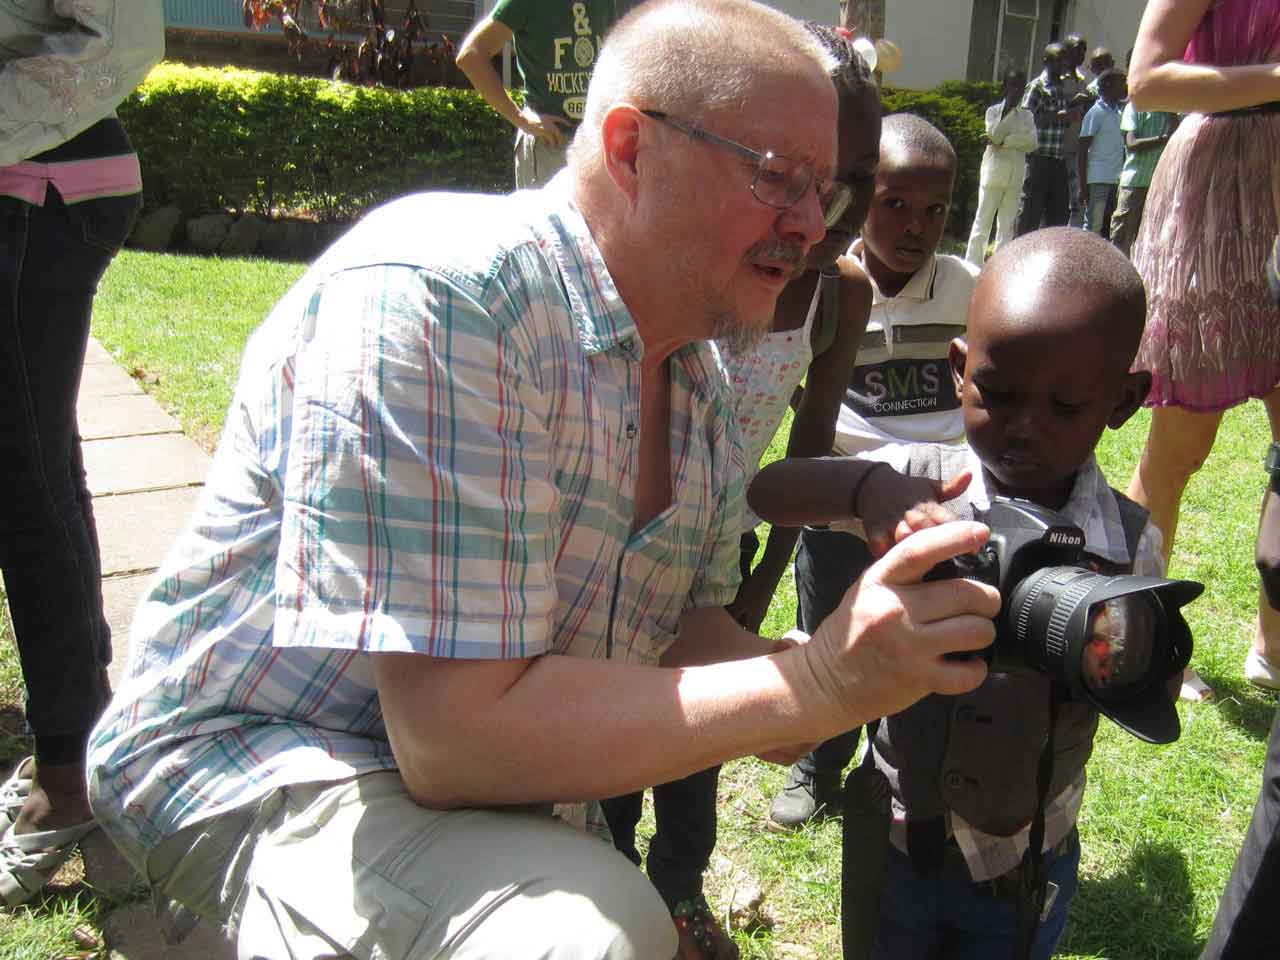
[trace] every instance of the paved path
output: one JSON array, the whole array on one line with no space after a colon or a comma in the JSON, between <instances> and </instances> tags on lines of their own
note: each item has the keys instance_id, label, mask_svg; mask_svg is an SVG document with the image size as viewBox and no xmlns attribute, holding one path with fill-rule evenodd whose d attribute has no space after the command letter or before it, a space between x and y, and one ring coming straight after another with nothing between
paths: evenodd
<instances>
[{"instance_id":1,"label":"paved path","mask_svg":"<svg viewBox=\"0 0 1280 960\"><path fill-rule=\"evenodd\" d=\"M114 655L110 673L115 686L126 662L130 619L143 589L191 513L209 469L210 458L181 432L180 425L146 394L95 339L90 341L79 398L79 417L88 484L93 495L102 559L104 605L112 629ZM178 948L165 945L147 899L111 913L104 925L113 960L230 960L235 953L208 924L201 924ZM143 885L101 832L96 830L82 845L88 883L110 895L121 896Z\"/></svg>"}]
</instances>

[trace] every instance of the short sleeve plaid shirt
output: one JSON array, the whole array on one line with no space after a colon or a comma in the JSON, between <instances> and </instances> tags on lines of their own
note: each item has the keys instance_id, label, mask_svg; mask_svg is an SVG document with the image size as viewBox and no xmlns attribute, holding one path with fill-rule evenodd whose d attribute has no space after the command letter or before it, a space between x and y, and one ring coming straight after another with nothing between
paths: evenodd
<instances>
[{"instance_id":1,"label":"short sleeve plaid shirt","mask_svg":"<svg viewBox=\"0 0 1280 960\"><path fill-rule=\"evenodd\" d=\"M1028 84L1021 106L1032 112L1036 122L1037 136L1037 154L1054 158L1062 158L1064 135L1069 125L1067 121L1056 117L1057 112L1066 109L1066 101L1062 85L1050 80L1047 71L1043 71ZM1054 119L1046 119L1041 112L1051 110L1055 113Z\"/></svg>"},{"instance_id":2,"label":"short sleeve plaid shirt","mask_svg":"<svg viewBox=\"0 0 1280 960\"><path fill-rule=\"evenodd\" d=\"M422 194L374 211L324 255L278 304L246 349L236 393L201 503L141 603L133 627L127 677L91 739L89 765L96 812L136 866L160 838L208 817L245 807L276 787L394 768L367 654L386 650L471 660L565 654L652 664L674 637L685 608L727 604L736 593L743 489L742 449L728 411L723 367L710 344L689 344L670 357L673 506L632 535L643 343L561 178L542 191L499 197Z\"/></svg>"}]
</instances>

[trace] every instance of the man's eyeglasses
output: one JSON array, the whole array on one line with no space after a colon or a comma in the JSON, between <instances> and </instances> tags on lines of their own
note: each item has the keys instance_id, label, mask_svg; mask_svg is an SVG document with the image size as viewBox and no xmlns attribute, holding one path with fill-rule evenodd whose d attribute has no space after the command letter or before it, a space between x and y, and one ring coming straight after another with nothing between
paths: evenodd
<instances>
[{"instance_id":1,"label":"man's eyeglasses","mask_svg":"<svg viewBox=\"0 0 1280 960\"><path fill-rule=\"evenodd\" d=\"M751 190L758 201L779 210L789 209L799 201L816 180L817 193L826 226L830 228L839 222L853 201L853 190L843 182L817 180L812 163L767 151L762 153L690 123L673 118L659 110L642 110L644 114L690 136L730 151L756 164Z\"/></svg>"}]
</instances>

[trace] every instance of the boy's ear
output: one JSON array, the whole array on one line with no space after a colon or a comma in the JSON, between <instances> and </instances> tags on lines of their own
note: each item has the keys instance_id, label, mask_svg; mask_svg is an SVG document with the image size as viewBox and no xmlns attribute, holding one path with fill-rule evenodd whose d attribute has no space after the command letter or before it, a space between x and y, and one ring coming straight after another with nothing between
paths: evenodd
<instances>
[{"instance_id":1,"label":"boy's ear","mask_svg":"<svg viewBox=\"0 0 1280 960\"><path fill-rule=\"evenodd\" d=\"M1120 400L1110 414L1107 421L1107 426L1112 429L1117 429L1124 425L1142 404L1150 390L1152 383L1151 371L1139 370L1130 372L1125 376Z\"/></svg>"},{"instance_id":2,"label":"boy's ear","mask_svg":"<svg viewBox=\"0 0 1280 960\"><path fill-rule=\"evenodd\" d=\"M967 353L967 342L961 337L956 337L951 342L948 356L950 368L957 399L959 399L962 391Z\"/></svg>"}]
</instances>

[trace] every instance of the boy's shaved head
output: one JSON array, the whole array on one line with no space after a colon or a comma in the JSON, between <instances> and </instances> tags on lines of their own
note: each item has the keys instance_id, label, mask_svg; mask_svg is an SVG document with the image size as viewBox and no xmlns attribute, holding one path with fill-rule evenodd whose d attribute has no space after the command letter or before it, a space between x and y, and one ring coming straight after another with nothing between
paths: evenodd
<instances>
[{"instance_id":1,"label":"boy's shaved head","mask_svg":"<svg viewBox=\"0 0 1280 960\"><path fill-rule=\"evenodd\" d=\"M954 149L944 133L927 120L916 115L905 113L895 113L882 118L881 151L882 162L896 166L923 161L928 164L955 170L957 159Z\"/></svg>"},{"instance_id":2,"label":"boy's shaved head","mask_svg":"<svg viewBox=\"0 0 1280 960\"><path fill-rule=\"evenodd\" d=\"M1142 282L1126 257L1098 235L1064 226L1033 232L1005 245L985 264L971 301L966 338L952 343L951 364L969 441L996 491L1059 509L1069 498L1078 469L1089 460L1104 429L1121 427L1147 396L1152 374L1130 370L1145 324L1146 298Z\"/></svg>"},{"instance_id":3,"label":"boy's shaved head","mask_svg":"<svg viewBox=\"0 0 1280 960\"><path fill-rule=\"evenodd\" d=\"M1096 234L1071 227L1054 227L1031 232L1003 245L987 263L980 276L973 301L994 296L1006 306L998 312L1004 322L1035 325L1073 326L1081 333L1104 324L1114 359L1122 359L1126 370L1136 354L1145 323L1147 302L1144 285L1129 259L1114 246ZM977 318L978 323L995 318L995 312L987 311ZM1061 309L1065 303L1088 307L1084 309ZM970 328L976 318L970 315Z\"/></svg>"}]
</instances>

